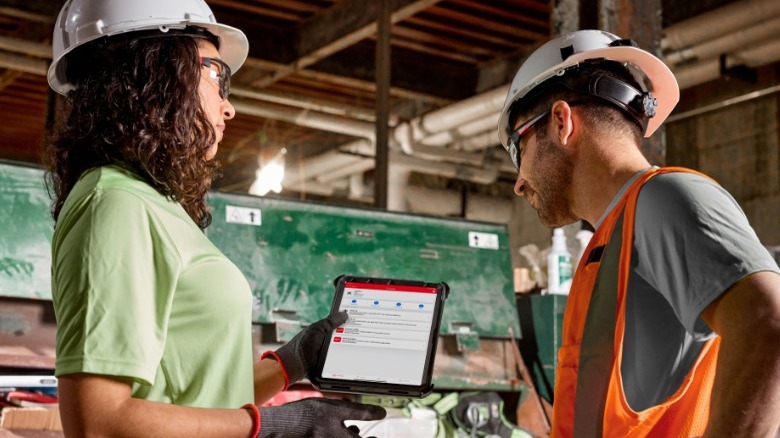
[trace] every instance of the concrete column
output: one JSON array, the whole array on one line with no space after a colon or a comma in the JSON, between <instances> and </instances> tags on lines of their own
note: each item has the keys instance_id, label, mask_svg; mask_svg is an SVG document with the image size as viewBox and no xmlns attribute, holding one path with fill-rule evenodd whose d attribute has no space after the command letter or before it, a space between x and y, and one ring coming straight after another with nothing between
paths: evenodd
<instances>
[{"instance_id":1,"label":"concrete column","mask_svg":"<svg viewBox=\"0 0 780 438\"><path fill-rule=\"evenodd\" d=\"M550 19L551 35L554 37L575 31L580 28L580 0L553 0L551 3Z\"/></svg>"},{"instance_id":2,"label":"concrete column","mask_svg":"<svg viewBox=\"0 0 780 438\"><path fill-rule=\"evenodd\" d=\"M662 19L662 0L599 0L599 28L615 34L623 38L632 38L641 48L659 56L662 36L663 36ZM661 126L651 137L644 140L642 146L643 153L652 164L664 165L666 161L665 127Z\"/></svg>"}]
</instances>

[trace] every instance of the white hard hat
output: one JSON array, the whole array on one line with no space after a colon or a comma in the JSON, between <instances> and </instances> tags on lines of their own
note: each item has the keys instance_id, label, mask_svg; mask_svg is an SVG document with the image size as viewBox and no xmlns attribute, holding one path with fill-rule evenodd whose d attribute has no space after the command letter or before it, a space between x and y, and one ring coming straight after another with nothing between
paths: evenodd
<instances>
[{"instance_id":1,"label":"white hard hat","mask_svg":"<svg viewBox=\"0 0 780 438\"><path fill-rule=\"evenodd\" d=\"M95 39L117 35L129 32L159 29L161 36L172 29L183 29L189 25L205 29L219 38L219 55L233 72L239 69L248 56L248 41L244 33L240 30L217 22L209 6L202 0L68 0L61 10L55 24L52 47L53 53L53 61L48 72L48 81L53 90L65 95L72 87L65 75L67 63L67 54L76 48Z\"/></svg>"},{"instance_id":2,"label":"white hard hat","mask_svg":"<svg viewBox=\"0 0 780 438\"><path fill-rule=\"evenodd\" d=\"M585 62L604 60L622 63L633 76L636 81L642 88L637 96L651 99L655 111L648 107L646 127L644 136L649 137L661 124L671 112L679 100L679 88L673 73L662 61L650 53L636 47L633 42L604 31L594 30L580 30L551 40L540 47L529 56L515 75L499 118L498 130L501 143L508 150L509 137L512 133L510 113L516 103L531 93L535 88L554 77L561 77L569 70ZM608 86L623 85L622 81L610 80ZM607 96L607 100L616 102ZM631 90L635 90L633 86L629 86Z\"/></svg>"}]
</instances>

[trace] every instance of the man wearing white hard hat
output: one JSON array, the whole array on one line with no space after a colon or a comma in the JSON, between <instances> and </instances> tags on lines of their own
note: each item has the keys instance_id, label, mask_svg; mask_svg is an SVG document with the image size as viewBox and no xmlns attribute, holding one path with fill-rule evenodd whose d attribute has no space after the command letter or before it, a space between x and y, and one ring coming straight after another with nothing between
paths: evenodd
<instances>
[{"instance_id":1,"label":"man wearing white hard hat","mask_svg":"<svg viewBox=\"0 0 780 438\"><path fill-rule=\"evenodd\" d=\"M231 74L240 68L248 55L248 40L240 30L218 23L204 0L68 0L55 23L52 64L47 77L52 88L67 97L69 112L44 151L48 183L54 195L52 211L56 226L52 242L52 293L57 322L55 374L59 377L59 406L65 436L201 437L359 437L357 430L345 427L344 420L376 420L385 417L384 408L315 397L277 407L258 408L266 399L315 371L324 337L348 318L344 314L317 321L280 348L253 359L251 332L252 291L244 276L202 233L212 219L204 198L220 167L214 158L223 133L236 112L228 100Z\"/></svg>"},{"instance_id":2,"label":"man wearing white hard hat","mask_svg":"<svg viewBox=\"0 0 780 438\"><path fill-rule=\"evenodd\" d=\"M515 192L526 199L547 227L557 227L583 219L596 229L576 271L564 315L562 345L559 351L553 405L553 437L672 437L719 436L774 437L780 426L780 269L757 237L736 201L712 179L690 169L653 167L640 152L641 138L651 136L675 107L680 95L674 76L662 61L626 40L604 31L582 30L553 39L534 51L517 71L499 119L499 138L518 170Z\"/></svg>"}]
</instances>

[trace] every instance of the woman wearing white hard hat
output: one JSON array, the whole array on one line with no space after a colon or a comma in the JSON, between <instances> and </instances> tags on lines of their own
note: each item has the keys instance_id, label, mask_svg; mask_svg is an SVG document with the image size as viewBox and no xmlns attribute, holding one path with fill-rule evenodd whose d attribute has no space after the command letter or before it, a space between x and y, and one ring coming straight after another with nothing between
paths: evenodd
<instances>
[{"instance_id":1,"label":"woman wearing white hard hat","mask_svg":"<svg viewBox=\"0 0 780 438\"><path fill-rule=\"evenodd\" d=\"M52 211L56 224L52 245L52 294L57 319L56 374L59 379L59 405L65 436L257 437L359 436L342 421L380 419L386 414L383 408L324 399L308 399L282 406L258 409L257 405L314 371L323 339L332 328L345 322L346 314L315 322L286 345L254 361L251 336L252 291L243 275L202 233L212 220L204 198L219 168L214 158L223 133L236 111L228 100L231 73L241 67L248 53L247 39L240 30L218 23L203 0L71 0L65 3L55 24L52 63L48 77L52 89L66 96L70 110L45 151L48 182L55 196Z\"/></svg>"},{"instance_id":2,"label":"woman wearing white hard hat","mask_svg":"<svg viewBox=\"0 0 780 438\"><path fill-rule=\"evenodd\" d=\"M586 29L556 38L539 47L521 66L512 83L499 120L499 138L518 170L515 193L526 198L544 224L554 228L583 219L596 228L574 276L568 299L556 372L552 437L605 437L776 436L780 423L780 269L757 237L736 201L712 179L689 169L651 166L640 150L641 138L652 135L678 102L679 91L673 74L657 57L610 33Z\"/></svg>"}]
</instances>

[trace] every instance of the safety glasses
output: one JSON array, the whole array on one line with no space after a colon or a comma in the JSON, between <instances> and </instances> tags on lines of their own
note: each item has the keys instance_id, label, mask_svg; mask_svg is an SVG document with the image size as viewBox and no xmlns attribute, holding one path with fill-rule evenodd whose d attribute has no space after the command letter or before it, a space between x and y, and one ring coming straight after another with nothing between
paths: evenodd
<instances>
[{"instance_id":1,"label":"safety glasses","mask_svg":"<svg viewBox=\"0 0 780 438\"><path fill-rule=\"evenodd\" d=\"M541 120L550 114L550 110L546 110L529 119L516 129L513 134L509 138L509 151L512 162L519 171L522 150L520 144L522 137L526 134Z\"/></svg>"},{"instance_id":2,"label":"safety glasses","mask_svg":"<svg viewBox=\"0 0 780 438\"><path fill-rule=\"evenodd\" d=\"M550 114L551 109L548 109L532 117L519 126L509 138L508 145L508 149L512 162L519 172L522 152L521 143L523 136L527 134L534 126ZM568 103L569 107L580 105L587 103L585 100L579 99Z\"/></svg>"},{"instance_id":3,"label":"safety glasses","mask_svg":"<svg viewBox=\"0 0 780 438\"><path fill-rule=\"evenodd\" d=\"M199 61L201 65L208 68L210 77L212 79L218 84L220 97L224 100L228 98L230 91L230 83L231 71L229 66L223 61L221 59L209 57L199 57Z\"/></svg>"}]
</instances>

